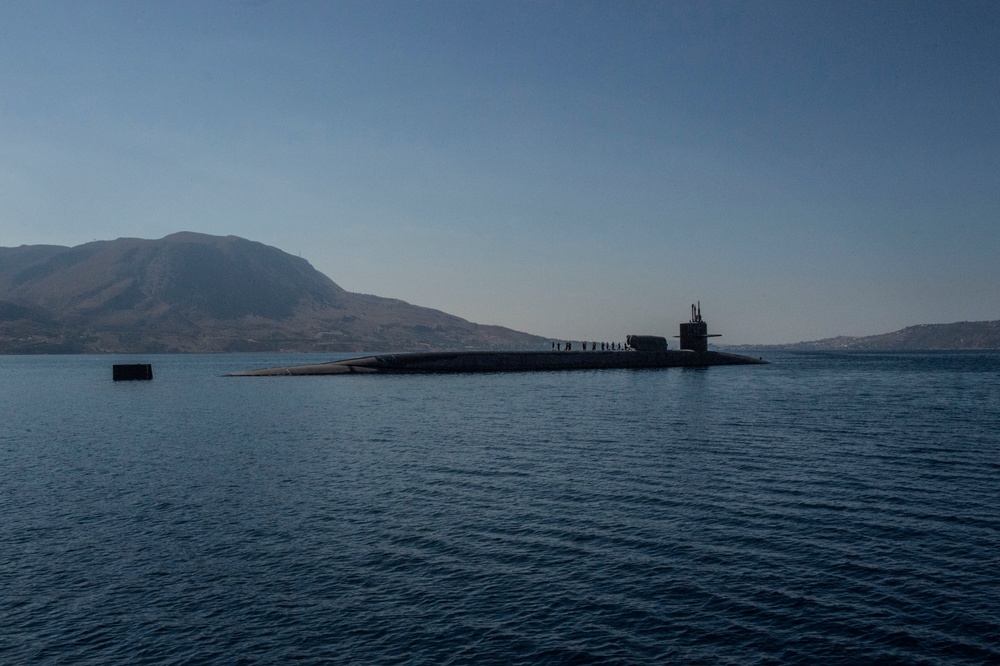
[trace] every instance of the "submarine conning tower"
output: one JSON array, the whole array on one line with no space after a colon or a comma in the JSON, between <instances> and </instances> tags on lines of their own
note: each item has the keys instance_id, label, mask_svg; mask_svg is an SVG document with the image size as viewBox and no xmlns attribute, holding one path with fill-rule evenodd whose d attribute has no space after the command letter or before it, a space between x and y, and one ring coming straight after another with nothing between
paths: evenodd
<instances>
[{"instance_id":1,"label":"submarine conning tower","mask_svg":"<svg viewBox=\"0 0 1000 666\"><path fill-rule=\"evenodd\" d=\"M720 337L719 334L708 335L707 330L707 323L702 318L700 310L700 300L696 305L692 303L691 310L691 318L689 322L680 324L680 349L703 353L708 351L708 337Z\"/></svg>"}]
</instances>

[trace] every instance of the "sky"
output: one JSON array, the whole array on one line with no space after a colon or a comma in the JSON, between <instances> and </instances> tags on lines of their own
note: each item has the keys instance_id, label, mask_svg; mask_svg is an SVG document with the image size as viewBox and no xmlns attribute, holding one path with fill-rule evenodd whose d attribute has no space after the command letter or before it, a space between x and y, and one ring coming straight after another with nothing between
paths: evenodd
<instances>
[{"instance_id":1,"label":"sky","mask_svg":"<svg viewBox=\"0 0 1000 666\"><path fill-rule=\"evenodd\" d=\"M125 237L159 238L181 230L248 238L302 257L348 291L398 298L475 321L562 339L618 340L631 333L674 335L696 300L720 344L778 343L889 332L914 324L1000 319L1000 5L994 1L587 2L447 1L6 1L0 4L0 246L81 243Z\"/></svg>"}]
</instances>

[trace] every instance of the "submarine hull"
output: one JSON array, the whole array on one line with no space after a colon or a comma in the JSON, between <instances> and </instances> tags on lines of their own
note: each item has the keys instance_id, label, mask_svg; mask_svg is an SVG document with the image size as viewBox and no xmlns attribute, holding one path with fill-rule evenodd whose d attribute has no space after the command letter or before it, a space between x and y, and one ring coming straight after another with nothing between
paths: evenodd
<instances>
[{"instance_id":1,"label":"submarine hull","mask_svg":"<svg viewBox=\"0 0 1000 666\"><path fill-rule=\"evenodd\" d=\"M335 361L321 364L268 368L234 373L230 376L284 376L370 374L467 373L610 369L638 369L763 364L767 361L746 356L722 352L681 350L643 351L581 351L577 352L547 351L485 351L406 353L375 355Z\"/></svg>"}]
</instances>

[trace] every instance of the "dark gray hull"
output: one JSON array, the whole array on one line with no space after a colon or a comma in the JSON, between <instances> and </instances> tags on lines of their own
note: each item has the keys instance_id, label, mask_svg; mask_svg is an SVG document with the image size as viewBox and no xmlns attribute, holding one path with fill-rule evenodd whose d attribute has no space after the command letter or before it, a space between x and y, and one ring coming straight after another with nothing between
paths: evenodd
<instances>
[{"instance_id":1,"label":"dark gray hull","mask_svg":"<svg viewBox=\"0 0 1000 666\"><path fill-rule=\"evenodd\" d=\"M687 350L631 351L494 351L410 353L376 355L336 361L321 364L270 368L235 373L231 376L284 376L366 374L518 372L565 370L619 369L638 369L760 364L767 363L761 359L722 352L696 352Z\"/></svg>"}]
</instances>

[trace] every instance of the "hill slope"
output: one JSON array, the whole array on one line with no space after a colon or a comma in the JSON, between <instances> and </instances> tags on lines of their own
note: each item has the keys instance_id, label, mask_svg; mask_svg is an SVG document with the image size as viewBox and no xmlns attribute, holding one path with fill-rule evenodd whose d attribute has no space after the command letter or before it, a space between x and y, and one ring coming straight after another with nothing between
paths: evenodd
<instances>
[{"instance_id":1,"label":"hill slope","mask_svg":"<svg viewBox=\"0 0 1000 666\"><path fill-rule=\"evenodd\" d=\"M344 351L529 348L546 342L541 338L501 327L479 325L445 313L396 300L348 292L300 258L262 244L233 236L219 237L182 231L159 240L125 239L92 242L75 247L39 246L0 248L0 353L295 351Z\"/></svg>"},{"instance_id":2,"label":"hill slope","mask_svg":"<svg viewBox=\"0 0 1000 666\"><path fill-rule=\"evenodd\" d=\"M895 332L871 336L857 337L843 336L808 342L771 346L776 349L799 350L889 351L924 350L1000 349L1000 320L995 321L963 322L944 324L930 324L911 326Z\"/></svg>"}]
</instances>

